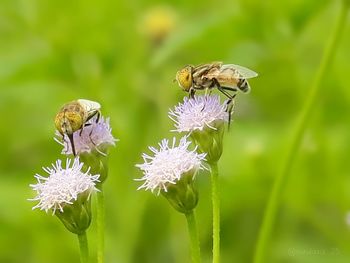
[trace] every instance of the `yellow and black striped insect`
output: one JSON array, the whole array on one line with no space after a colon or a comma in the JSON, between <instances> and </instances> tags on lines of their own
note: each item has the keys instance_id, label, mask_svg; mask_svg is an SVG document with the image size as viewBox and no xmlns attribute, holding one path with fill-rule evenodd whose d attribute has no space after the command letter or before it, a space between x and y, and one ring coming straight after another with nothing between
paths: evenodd
<instances>
[{"instance_id":1,"label":"yellow and black striped insect","mask_svg":"<svg viewBox=\"0 0 350 263\"><path fill-rule=\"evenodd\" d=\"M73 155L75 156L76 154L73 137L73 133L81 129L80 136L88 121L95 116L97 115L96 122L98 122L100 115L100 111L101 107L99 103L93 101L82 99L77 99L79 100L72 101L63 105L59 112L56 114L55 121L55 126L58 131L62 136L67 135L70 141L72 148Z\"/></svg>"},{"instance_id":2,"label":"yellow and black striped insect","mask_svg":"<svg viewBox=\"0 0 350 263\"><path fill-rule=\"evenodd\" d=\"M212 62L214 63L202 64L197 66L187 65L176 73L176 80L181 88L185 91L190 93L192 97L197 90L201 90L217 88L220 91L230 99L232 100L238 90L247 93L250 89L247 79L253 78L259 76L256 72L241 66L233 64L224 64L221 62ZM229 93L233 91L233 95Z\"/></svg>"},{"instance_id":3,"label":"yellow and black striped insect","mask_svg":"<svg viewBox=\"0 0 350 263\"><path fill-rule=\"evenodd\" d=\"M181 88L190 94L192 98L197 90L205 90L211 92L212 89L216 88L226 96L228 97L227 106L227 110L231 117L231 112L233 107L232 102L238 91L239 90L245 93L250 92L250 87L247 79L253 78L258 76L257 73L247 68L233 64L224 64L221 62L212 62L214 63L202 64L197 66L187 65L176 73L176 80Z\"/></svg>"}]
</instances>

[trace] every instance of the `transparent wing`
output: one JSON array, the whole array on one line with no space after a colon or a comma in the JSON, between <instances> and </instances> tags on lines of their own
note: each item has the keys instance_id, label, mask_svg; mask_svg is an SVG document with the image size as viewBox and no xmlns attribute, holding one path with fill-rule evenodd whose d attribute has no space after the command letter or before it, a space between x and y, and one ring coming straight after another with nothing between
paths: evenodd
<instances>
[{"instance_id":1,"label":"transparent wing","mask_svg":"<svg viewBox=\"0 0 350 263\"><path fill-rule=\"evenodd\" d=\"M227 69L233 69L238 71L238 73L243 77L241 78L248 79L253 78L258 76L258 73L255 72L249 69L242 66L237 65L233 64L225 64L224 66L223 64L221 68L222 70Z\"/></svg>"}]
</instances>

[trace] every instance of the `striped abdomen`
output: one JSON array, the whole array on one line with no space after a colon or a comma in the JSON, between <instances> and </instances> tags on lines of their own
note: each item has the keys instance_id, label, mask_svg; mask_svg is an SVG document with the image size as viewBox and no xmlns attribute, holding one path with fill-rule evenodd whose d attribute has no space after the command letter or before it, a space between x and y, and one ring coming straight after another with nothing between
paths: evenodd
<instances>
[{"instance_id":1,"label":"striped abdomen","mask_svg":"<svg viewBox=\"0 0 350 263\"><path fill-rule=\"evenodd\" d=\"M242 92L246 93L250 91L250 87L248 81L245 79L240 79L237 84L237 86Z\"/></svg>"}]
</instances>

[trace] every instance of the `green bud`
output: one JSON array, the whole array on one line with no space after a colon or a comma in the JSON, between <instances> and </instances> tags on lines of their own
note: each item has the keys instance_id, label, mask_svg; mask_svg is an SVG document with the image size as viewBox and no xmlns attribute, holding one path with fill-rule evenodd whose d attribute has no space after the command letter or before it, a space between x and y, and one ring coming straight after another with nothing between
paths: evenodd
<instances>
[{"instance_id":1,"label":"green bud","mask_svg":"<svg viewBox=\"0 0 350 263\"><path fill-rule=\"evenodd\" d=\"M55 214L70 232L77 234L83 234L90 225L91 221L91 198L89 198L90 193L87 190L86 192L79 194L77 200L74 201L73 204L65 204L63 208L63 212L58 210L56 210Z\"/></svg>"},{"instance_id":2,"label":"green bud","mask_svg":"<svg viewBox=\"0 0 350 263\"><path fill-rule=\"evenodd\" d=\"M161 192L164 197L166 197L170 204L178 211L185 214L190 212L197 206L198 200L198 193L194 185L194 175L195 177L194 171L190 171L182 175L181 179L176 182L176 184L169 184L167 187L167 191L163 190Z\"/></svg>"},{"instance_id":3,"label":"green bud","mask_svg":"<svg viewBox=\"0 0 350 263\"><path fill-rule=\"evenodd\" d=\"M90 168L90 173L95 174L100 174L99 181L97 184L97 188L100 185L107 179L108 175L108 154L105 155L105 156L95 150L90 153L84 152L79 155L81 160L84 164L84 169L86 170L89 166Z\"/></svg>"},{"instance_id":4,"label":"green bud","mask_svg":"<svg viewBox=\"0 0 350 263\"><path fill-rule=\"evenodd\" d=\"M196 130L191 133L191 137L195 144L198 145L200 152L207 153L206 159L209 164L217 162L220 158L222 154L223 148L223 144L222 144L225 127L224 129L224 122L219 121L212 126L217 129L214 129L207 127L202 130Z\"/></svg>"}]
</instances>

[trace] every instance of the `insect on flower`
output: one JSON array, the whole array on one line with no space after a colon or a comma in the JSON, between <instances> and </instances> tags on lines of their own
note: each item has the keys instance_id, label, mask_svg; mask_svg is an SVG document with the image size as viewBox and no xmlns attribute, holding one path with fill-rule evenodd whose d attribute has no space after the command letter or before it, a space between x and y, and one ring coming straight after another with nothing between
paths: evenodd
<instances>
[{"instance_id":1,"label":"insect on flower","mask_svg":"<svg viewBox=\"0 0 350 263\"><path fill-rule=\"evenodd\" d=\"M81 135L84 127L90 125L87 122L96 115L96 121L97 123L101 114L100 111L101 106L98 102L82 99L77 99L79 100L72 101L63 105L59 112L57 114L55 118L55 124L56 128L60 134L64 137L65 133L67 135L70 141L72 148L73 155L75 156L76 154L73 137L73 133L79 130Z\"/></svg>"},{"instance_id":2,"label":"insect on flower","mask_svg":"<svg viewBox=\"0 0 350 263\"><path fill-rule=\"evenodd\" d=\"M187 65L176 73L176 80L181 88L185 91L189 93L192 98L197 90L208 90L211 92L212 88L217 88L221 92L228 97L227 106L231 105L229 110L227 111L231 113L232 107L232 102L237 93L238 89L246 94L250 89L247 79L253 78L259 76L256 72L241 66L233 64L224 64L221 62L212 62L214 63L202 64L197 66Z\"/></svg>"}]
</instances>

